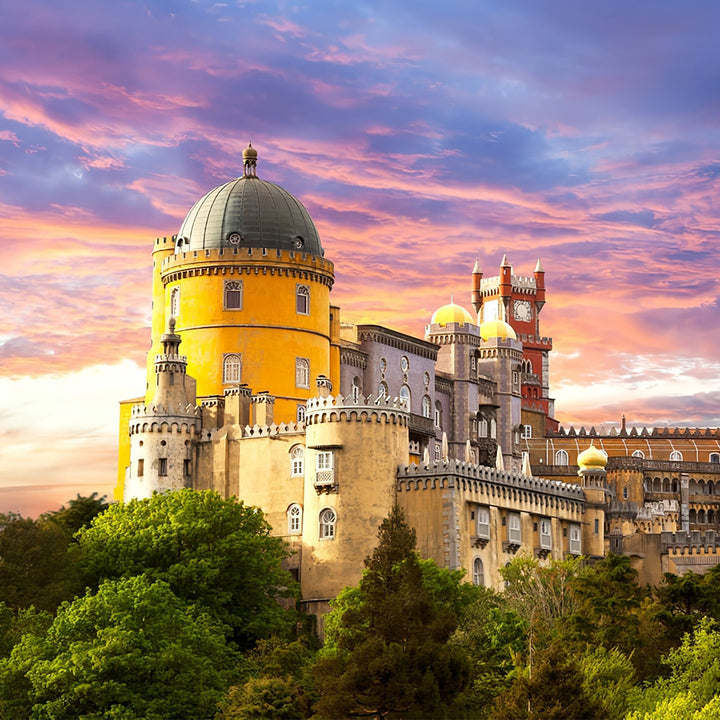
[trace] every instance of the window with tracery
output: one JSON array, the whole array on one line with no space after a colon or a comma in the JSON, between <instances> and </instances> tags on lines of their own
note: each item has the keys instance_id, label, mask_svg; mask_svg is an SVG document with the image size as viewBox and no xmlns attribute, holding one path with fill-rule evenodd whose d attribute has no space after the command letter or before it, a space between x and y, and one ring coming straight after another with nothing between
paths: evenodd
<instances>
[{"instance_id":1,"label":"window with tracery","mask_svg":"<svg viewBox=\"0 0 720 720\"><path fill-rule=\"evenodd\" d=\"M291 476L295 477L304 475L304 446L300 445L295 445L290 452L291 466Z\"/></svg>"},{"instance_id":2,"label":"window with tracery","mask_svg":"<svg viewBox=\"0 0 720 720\"><path fill-rule=\"evenodd\" d=\"M224 310L241 310L243 302L243 287L241 281L228 281L226 280L224 284Z\"/></svg>"},{"instance_id":3,"label":"window with tracery","mask_svg":"<svg viewBox=\"0 0 720 720\"><path fill-rule=\"evenodd\" d=\"M237 354L228 354L224 356L223 363L223 383L239 383L241 375L241 356Z\"/></svg>"},{"instance_id":4,"label":"window with tracery","mask_svg":"<svg viewBox=\"0 0 720 720\"><path fill-rule=\"evenodd\" d=\"M319 536L321 540L326 539L334 539L335 535L337 517L333 508L325 508L320 512L319 519Z\"/></svg>"},{"instance_id":5,"label":"window with tracery","mask_svg":"<svg viewBox=\"0 0 720 720\"><path fill-rule=\"evenodd\" d=\"M305 285L297 285L296 290L296 314L309 315L310 311L310 288Z\"/></svg>"},{"instance_id":6,"label":"window with tracery","mask_svg":"<svg viewBox=\"0 0 720 720\"><path fill-rule=\"evenodd\" d=\"M301 532L302 524L302 507L298 504L291 504L287 511L288 523L288 534L296 534Z\"/></svg>"},{"instance_id":7,"label":"window with tracery","mask_svg":"<svg viewBox=\"0 0 720 720\"><path fill-rule=\"evenodd\" d=\"M296 358L296 387L303 388L309 388L310 378L310 363L308 358Z\"/></svg>"}]
</instances>

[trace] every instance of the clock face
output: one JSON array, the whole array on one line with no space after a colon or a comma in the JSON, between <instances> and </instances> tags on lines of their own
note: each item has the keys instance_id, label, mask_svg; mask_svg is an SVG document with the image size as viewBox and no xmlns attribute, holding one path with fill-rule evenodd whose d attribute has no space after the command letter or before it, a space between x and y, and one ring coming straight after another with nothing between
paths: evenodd
<instances>
[{"instance_id":1,"label":"clock face","mask_svg":"<svg viewBox=\"0 0 720 720\"><path fill-rule=\"evenodd\" d=\"M531 302L518 300L514 304L514 318L519 321L530 321L532 318L532 307L530 303Z\"/></svg>"}]
</instances>

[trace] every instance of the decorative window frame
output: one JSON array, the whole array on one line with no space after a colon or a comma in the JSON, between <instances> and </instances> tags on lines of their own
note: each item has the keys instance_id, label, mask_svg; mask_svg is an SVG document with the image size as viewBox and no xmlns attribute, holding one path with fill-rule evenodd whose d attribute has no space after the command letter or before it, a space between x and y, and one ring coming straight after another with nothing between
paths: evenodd
<instances>
[{"instance_id":1,"label":"decorative window frame","mask_svg":"<svg viewBox=\"0 0 720 720\"><path fill-rule=\"evenodd\" d=\"M302 404L298 404L296 411L296 421L304 423L306 418L306 405Z\"/></svg>"},{"instance_id":2,"label":"decorative window frame","mask_svg":"<svg viewBox=\"0 0 720 720\"><path fill-rule=\"evenodd\" d=\"M296 314L306 316L310 315L310 286L303 284L297 284L296 287L295 299L296 309Z\"/></svg>"},{"instance_id":3,"label":"decorative window frame","mask_svg":"<svg viewBox=\"0 0 720 720\"><path fill-rule=\"evenodd\" d=\"M225 280L223 286L223 310L233 312L242 310L244 302L244 288L241 280ZM237 306L229 302L231 293L233 294L233 298L237 297Z\"/></svg>"},{"instance_id":4,"label":"decorative window frame","mask_svg":"<svg viewBox=\"0 0 720 720\"><path fill-rule=\"evenodd\" d=\"M424 395L422 399L422 416L426 418L432 418L432 404L431 399L429 395Z\"/></svg>"},{"instance_id":5,"label":"decorative window frame","mask_svg":"<svg viewBox=\"0 0 720 720\"><path fill-rule=\"evenodd\" d=\"M569 463L569 457L568 452L564 449L558 449L554 455L554 465L559 466L567 466Z\"/></svg>"},{"instance_id":6,"label":"decorative window frame","mask_svg":"<svg viewBox=\"0 0 720 720\"><path fill-rule=\"evenodd\" d=\"M306 389L310 387L310 361L308 358L296 357L295 368L295 383L296 387Z\"/></svg>"},{"instance_id":7,"label":"decorative window frame","mask_svg":"<svg viewBox=\"0 0 720 720\"><path fill-rule=\"evenodd\" d=\"M318 524L319 538L321 541L326 540L334 540L336 536L337 514L334 508L328 507L324 507L320 512L318 516Z\"/></svg>"},{"instance_id":8,"label":"decorative window frame","mask_svg":"<svg viewBox=\"0 0 720 720\"><path fill-rule=\"evenodd\" d=\"M305 448L302 444L297 444L292 447L290 451L290 463L291 477L300 477L304 476L304 470Z\"/></svg>"},{"instance_id":9,"label":"decorative window frame","mask_svg":"<svg viewBox=\"0 0 720 720\"><path fill-rule=\"evenodd\" d=\"M407 400L407 411L411 413L412 403L412 394L410 389L407 384L403 384L400 389L399 394L399 398Z\"/></svg>"},{"instance_id":10,"label":"decorative window frame","mask_svg":"<svg viewBox=\"0 0 720 720\"><path fill-rule=\"evenodd\" d=\"M525 424L523 425L522 426L522 433L521 435L522 439L531 439L532 437L532 426L530 425Z\"/></svg>"},{"instance_id":11,"label":"decorative window frame","mask_svg":"<svg viewBox=\"0 0 720 720\"><path fill-rule=\"evenodd\" d=\"M222 374L223 384L235 384L240 383L242 375L242 356L237 353L227 353L223 355Z\"/></svg>"},{"instance_id":12,"label":"decorative window frame","mask_svg":"<svg viewBox=\"0 0 720 720\"><path fill-rule=\"evenodd\" d=\"M670 453L669 460L675 462L679 462L683 461L683 457L682 452L681 452L677 450L674 450Z\"/></svg>"},{"instance_id":13,"label":"decorative window frame","mask_svg":"<svg viewBox=\"0 0 720 720\"><path fill-rule=\"evenodd\" d=\"M482 540L489 540L491 537L490 512L489 507L481 506L476 509L476 527L477 537Z\"/></svg>"},{"instance_id":14,"label":"decorative window frame","mask_svg":"<svg viewBox=\"0 0 720 720\"><path fill-rule=\"evenodd\" d=\"M288 534L293 535L302 534L302 517L303 513L301 504L293 503L287 508L287 530Z\"/></svg>"}]
</instances>

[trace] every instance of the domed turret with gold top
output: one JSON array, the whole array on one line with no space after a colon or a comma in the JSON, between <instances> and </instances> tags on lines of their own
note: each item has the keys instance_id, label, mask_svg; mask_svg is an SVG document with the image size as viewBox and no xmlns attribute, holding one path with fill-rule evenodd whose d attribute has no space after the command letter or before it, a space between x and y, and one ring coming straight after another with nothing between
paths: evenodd
<instances>
[{"instance_id":1,"label":"domed turret with gold top","mask_svg":"<svg viewBox=\"0 0 720 720\"><path fill-rule=\"evenodd\" d=\"M443 327L451 323L455 323L459 325L474 324L474 320L470 313L463 307L452 302L445 305L436 310L431 319L431 324L436 324Z\"/></svg>"},{"instance_id":2,"label":"domed turret with gold top","mask_svg":"<svg viewBox=\"0 0 720 720\"><path fill-rule=\"evenodd\" d=\"M480 336L485 340L492 338L508 339L517 340L516 334L513 328L505 321L498 319L491 320L487 320L480 325Z\"/></svg>"},{"instance_id":3,"label":"domed turret with gold top","mask_svg":"<svg viewBox=\"0 0 720 720\"><path fill-rule=\"evenodd\" d=\"M579 470L596 469L605 470L608 460L607 456L591 442L590 447L578 454L577 461Z\"/></svg>"}]
</instances>

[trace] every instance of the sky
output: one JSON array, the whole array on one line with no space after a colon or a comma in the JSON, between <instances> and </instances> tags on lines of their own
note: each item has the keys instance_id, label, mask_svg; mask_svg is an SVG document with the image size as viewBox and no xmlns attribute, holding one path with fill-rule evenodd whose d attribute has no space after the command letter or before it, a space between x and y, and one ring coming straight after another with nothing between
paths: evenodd
<instances>
[{"instance_id":1,"label":"sky","mask_svg":"<svg viewBox=\"0 0 720 720\"><path fill-rule=\"evenodd\" d=\"M111 496L116 474L119 400L142 394L149 329L152 240L175 234L193 202L213 187L242 174L241 152L250 140L259 151L258 176L283 186L307 206L337 273L332 298L347 321L377 323L420 336L433 311L452 297L470 310L470 274L476 258L486 277L496 275L504 253L518 275L530 275L539 256L546 272L547 302L541 316L543 334L553 338L550 387L564 427L618 422L623 413L631 425L717 426L720 421L720 257L718 252L720 168L720 4L715 0L603 0L498 0L268 1L0 0L0 510L35 515L93 491Z\"/></svg>"}]
</instances>

